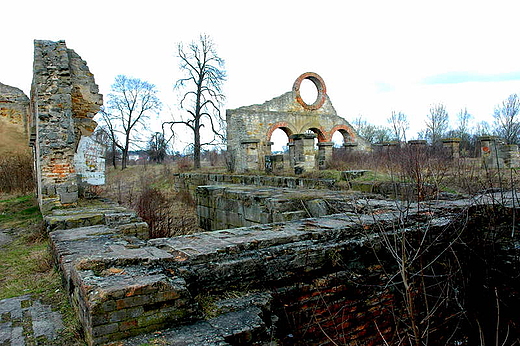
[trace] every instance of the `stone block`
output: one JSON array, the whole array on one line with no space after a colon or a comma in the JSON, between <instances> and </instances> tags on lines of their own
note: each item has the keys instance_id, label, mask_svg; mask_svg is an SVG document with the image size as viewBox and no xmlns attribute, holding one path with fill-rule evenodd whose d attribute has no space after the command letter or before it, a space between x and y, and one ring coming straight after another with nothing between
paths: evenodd
<instances>
[{"instance_id":1,"label":"stone block","mask_svg":"<svg viewBox=\"0 0 520 346\"><path fill-rule=\"evenodd\" d=\"M326 201L321 199L316 199L314 200L306 201L305 204L307 209L310 213L312 217L317 217L324 216L329 214L329 210L328 205Z\"/></svg>"},{"instance_id":2,"label":"stone block","mask_svg":"<svg viewBox=\"0 0 520 346\"><path fill-rule=\"evenodd\" d=\"M115 302L118 310L123 309L139 306L145 305L151 302L153 298L151 295L140 295L136 296L133 296L120 299L116 300Z\"/></svg>"},{"instance_id":3,"label":"stone block","mask_svg":"<svg viewBox=\"0 0 520 346\"><path fill-rule=\"evenodd\" d=\"M91 333L93 337L97 337L117 332L119 329L119 324L117 323L110 323L112 324L108 324L97 326L92 328L92 333Z\"/></svg>"},{"instance_id":4,"label":"stone block","mask_svg":"<svg viewBox=\"0 0 520 346\"><path fill-rule=\"evenodd\" d=\"M78 200L78 192L76 191L74 192L63 192L59 193L60 199L61 204L73 204L77 202Z\"/></svg>"},{"instance_id":5,"label":"stone block","mask_svg":"<svg viewBox=\"0 0 520 346\"><path fill-rule=\"evenodd\" d=\"M206 207L201 205L197 205L197 215L200 217L204 218L208 218L210 217L210 213L209 211L210 209Z\"/></svg>"},{"instance_id":6,"label":"stone block","mask_svg":"<svg viewBox=\"0 0 520 346\"><path fill-rule=\"evenodd\" d=\"M135 236L140 239L148 239L149 237L149 228L147 223L145 222L135 222L137 223L132 223L120 225L116 227L117 232L121 232L122 234Z\"/></svg>"},{"instance_id":7,"label":"stone block","mask_svg":"<svg viewBox=\"0 0 520 346\"><path fill-rule=\"evenodd\" d=\"M153 301L156 302L163 302L165 301L177 299L181 297L181 294L177 291L164 291L156 293L153 297Z\"/></svg>"},{"instance_id":8,"label":"stone block","mask_svg":"<svg viewBox=\"0 0 520 346\"><path fill-rule=\"evenodd\" d=\"M142 306L138 306L138 307L123 309L114 311L110 313L109 313L108 317L111 323L112 322L118 322L122 321L129 320L139 317L144 311Z\"/></svg>"}]
</instances>

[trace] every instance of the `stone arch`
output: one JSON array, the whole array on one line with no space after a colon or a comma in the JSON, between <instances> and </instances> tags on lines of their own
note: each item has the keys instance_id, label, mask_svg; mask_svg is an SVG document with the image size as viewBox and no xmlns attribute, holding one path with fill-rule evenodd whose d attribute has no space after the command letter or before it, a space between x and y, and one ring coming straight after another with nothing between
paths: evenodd
<instances>
[{"instance_id":1,"label":"stone arch","mask_svg":"<svg viewBox=\"0 0 520 346\"><path fill-rule=\"evenodd\" d=\"M327 137L326 136L324 133L323 129L318 127L312 126L305 131L312 131L316 136L318 140L318 142L326 142Z\"/></svg>"},{"instance_id":2,"label":"stone arch","mask_svg":"<svg viewBox=\"0 0 520 346\"><path fill-rule=\"evenodd\" d=\"M270 155L273 144L271 140L274 130L281 129L288 136L290 164L296 171L314 169L318 167L322 168L332 150L333 144L331 140L332 135L335 131L340 130L347 143L359 144L359 149L365 150L366 144L342 117L338 116L326 92L326 85L318 74L311 72L306 72L299 76L294 83L292 90L263 103L226 110L228 151L234 155L234 169L238 172L243 172L249 170L262 170L265 157ZM317 88L318 96L312 104L307 104L300 96L300 84L306 79L310 80ZM254 160L249 160L253 154L253 141L256 146L258 158ZM318 162L311 151L318 146ZM317 145L313 146L314 141L310 141L311 138L318 141ZM308 130L312 131L312 136L305 132Z\"/></svg>"},{"instance_id":3,"label":"stone arch","mask_svg":"<svg viewBox=\"0 0 520 346\"><path fill-rule=\"evenodd\" d=\"M344 143L353 142L355 141L357 136L356 136L351 127L350 127L346 125L336 125L328 132L326 137L328 142L332 142L332 137L335 132L338 131L340 132L344 139Z\"/></svg>"},{"instance_id":4,"label":"stone arch","mask_svg":"<svg viewBox=\"0 0 520 346\"><path fill-rule=\"evenodd\" d=\"M293 141L290 138L291 135L296 133L296 131L292 125L291 125L287 122L277 122L270 126L266 134L265 140L266 142L270 142L272 134L276 129L280 129L284 131L289 139L289 141Z\"/></svg>"}]
</instances>

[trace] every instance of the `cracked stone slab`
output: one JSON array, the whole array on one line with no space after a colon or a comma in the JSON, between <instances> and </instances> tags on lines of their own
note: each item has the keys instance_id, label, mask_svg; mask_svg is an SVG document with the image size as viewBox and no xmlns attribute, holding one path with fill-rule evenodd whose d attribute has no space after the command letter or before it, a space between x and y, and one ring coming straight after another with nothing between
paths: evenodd
<instances>
[{"instance_id":1,"label":"cracked stone slab","mask_svg":"<svg viewBox=\"0 0 520 346\"><path fill-rule=\"evenodd\" d=\"M33 299L30 295L24 295L22 296L0 300L0 345L22 346L34 344L35 339L51 342L58 336L59 331L64 328L60 312L52 311L51 307ZM23 325L30 325L31 329L24 331Z\"/></svg>"}]
</instances>

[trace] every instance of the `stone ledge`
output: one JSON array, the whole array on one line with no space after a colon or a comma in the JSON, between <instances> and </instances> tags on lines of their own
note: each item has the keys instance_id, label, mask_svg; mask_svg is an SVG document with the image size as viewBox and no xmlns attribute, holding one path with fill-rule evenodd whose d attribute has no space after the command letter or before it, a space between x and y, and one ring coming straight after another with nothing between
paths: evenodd
<instances>
[{"instance_id":1,"label":"stone ledge","mask_svg":"<svg viewBox=\"0 0 520 346\"><path fill-rule=\"evenodd\" d=\"M51 246L91 346L169 327L182 335L183 331L196 329L209 338L208 344L220 345L242 343L253 339L259 341L270 327L268 298L244 298L242 302L217 304L220 315L208 321L201 321L203 309L194 297L203 294L223 293L232 290L270 290L287 286L339 271L337 258L347 259L372 255L380 240L381 232L395 232L395 225L404 230L409 226L429 227L430 230L445 229L453 220L457 213L469 207L494 201L497 195L478 199L440 202L436 204L408 205L406 221L397 210L401 207L395 201L371 200L362 202L352 201L352 207L357 213L346 213L282 223L277 223L145 241L122 233L106 225L98 225L66 230L56 230L50 233Z\"/></svg>"}]
</instances>

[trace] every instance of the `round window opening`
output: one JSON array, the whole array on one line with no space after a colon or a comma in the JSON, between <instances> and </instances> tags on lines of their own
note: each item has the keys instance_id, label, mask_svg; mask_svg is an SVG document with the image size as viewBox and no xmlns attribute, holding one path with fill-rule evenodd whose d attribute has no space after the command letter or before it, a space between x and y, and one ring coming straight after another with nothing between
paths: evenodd
<instances>
[{"instance_id":1,"label":"round window opening","mask_svg":"<svg viewBox=\"0 0 520 346\"><path fill-rule=\"evenodd\" d=\"M301 84L300 89L300 94L303 101L304 102L308 105L312 105L313 104L317 101L319 94L318 95L318 90L315 84L309 79L304 79Z\"/></svg>"},{"instance_id":2,"label":"round window opening","mask_svg":"<svg viewBox=\"0 0 520 346\"><path fill-rule=\"evenodd\" d=\"M325 84L323 80L318 74L312 72L308 72L299 76L295 82L293 86L293 91L296 97L296 101L301 105L307 110L316 110L320 108L324 103L326 98L326 89Z\"/></svg>"}]
</instances>

